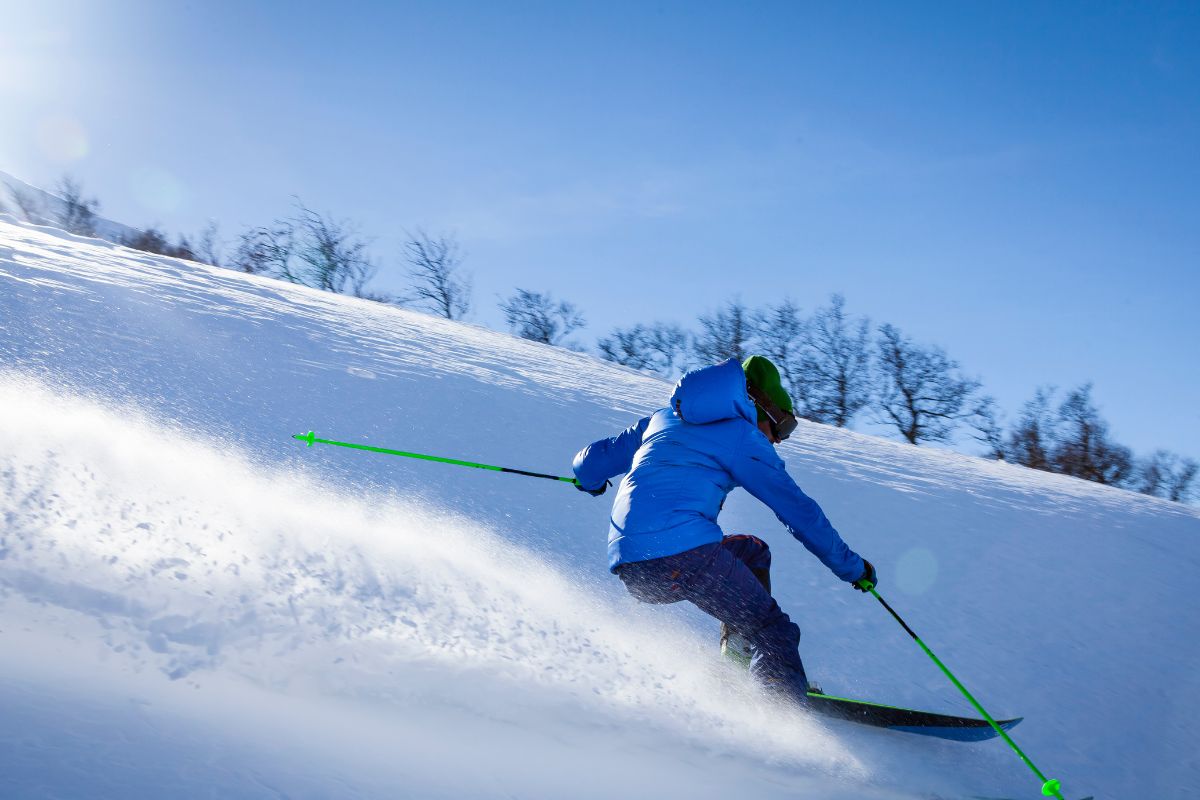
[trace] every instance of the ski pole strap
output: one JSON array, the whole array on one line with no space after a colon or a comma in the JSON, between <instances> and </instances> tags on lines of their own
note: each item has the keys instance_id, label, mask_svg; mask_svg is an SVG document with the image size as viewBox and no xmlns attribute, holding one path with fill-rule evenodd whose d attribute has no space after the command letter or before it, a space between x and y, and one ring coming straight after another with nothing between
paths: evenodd
<instances>
[{"instance_id":1,"label":"ski pole strap","mask_svg":"<svg viewBox=\"0 0 1200 800\"><path fill-rule=\"evenodd\" d=\"M1061 790L1061 783L1055 779L1048 779L1016 744L1008 734L995 720L898 614L873 588L867 589L884 607L970 702L974 707L1042 782L1042 795L1049 797L1054 797L1058 800L1064 800Z\"/></svg>"},{"instance_id":2,"label":"ski pole strap","mask_svg":"<svg viewBox=\"0 0 1200 800\"><path fill-rule=\"evenodd\" d=\"M345 442L317 438L311 430L304 434L296 434L291 437L304 442L310 447L315 443L323 444L435 462L467 467L560 481L577 484L576 479L535 472L456 459Z\"/></svg>"}]
</instances>

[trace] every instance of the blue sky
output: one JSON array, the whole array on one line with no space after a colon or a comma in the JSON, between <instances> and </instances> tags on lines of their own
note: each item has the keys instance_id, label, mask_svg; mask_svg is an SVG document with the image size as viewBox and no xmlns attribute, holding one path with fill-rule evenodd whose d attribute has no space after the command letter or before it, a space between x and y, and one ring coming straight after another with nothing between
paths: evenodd
<instances>
[{"instance_id":1,"label":"blue sky","mask_svg":"<svg viewBox=\"0 0 1200 800\"><path fill-rule=\"evenodd\" d=\"M852 310L946 348L1013 415L1037 385L1091 382L1117 437L1142 453L1161 446L1200 457L1200 278L1200 7L1193 3L804 4L800 3L300 3L0 2L0 169L43 186L69 171L100 197L107 217L193 233L214 217L226 236L288 212L291 196L357 224L373 239L382 287L401 288L398 249L406 228L456 233L475 278L476 323L503 328L496 301L517 286L554 292L582 307L588 343L616 326L658 319L693 325L696 316L735 296L754 306L789 296L808 310L840 290Z\"/></svg>"}]
</instances>

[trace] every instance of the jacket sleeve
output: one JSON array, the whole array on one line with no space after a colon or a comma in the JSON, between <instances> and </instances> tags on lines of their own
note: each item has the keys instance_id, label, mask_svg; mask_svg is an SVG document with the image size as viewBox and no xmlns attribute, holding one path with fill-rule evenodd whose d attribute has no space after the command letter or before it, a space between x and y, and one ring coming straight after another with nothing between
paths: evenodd
<instances>
[{"instance_id":1,"label":"jacket sleeve","mask_svg":"<svg viewBox=\"0 0 1200 800\"><path fill-rule=\"evenodd\" d=\"M749 431L731 466L731 472L735 480L749 492L773 511L788 531L841 580L851 582L860 578L865 568L863 559L848 547L829 521L818 504L805 494L786 471L784 463L772 446L757 430Z\"/></svg>"},{"instance_id":2,"label":"jacket sleeve","mask_svg":"<svg viewBox=\"0 0 1200 800\"><path fill-rule=\"evenodd\" d=\"M590 490L597 489L609 479L630 469L634 455L641 444L644 433L651 418L646 417L616 436L599 440L587 446L577 453L573 462L573 471L577 480L582 487Z\"/></svg>"}]
</instances>

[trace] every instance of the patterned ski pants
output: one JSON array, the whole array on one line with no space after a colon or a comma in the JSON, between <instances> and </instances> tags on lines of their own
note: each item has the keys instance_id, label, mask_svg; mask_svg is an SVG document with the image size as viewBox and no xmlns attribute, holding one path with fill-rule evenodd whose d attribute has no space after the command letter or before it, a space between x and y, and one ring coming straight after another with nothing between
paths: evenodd
<instances>
[{"instance_id":1,"label":"patterned ski pants","mask_svg":"<svg viewBox=\"0 0 1200 800\"><path fill-rule=\"evenodd\" d=\"M781 609L770 593L769 571L771 555L766 543L754 536L735 535L724 537L723 542L700 546L676 555L621 565L616 572L632 596L642 602L660 604L687 600L745 637L752 647L751 674L767 688L796 702L804 703L808 685L803 665L798 652L800 630Z\"/></svg>"}]
</instances>

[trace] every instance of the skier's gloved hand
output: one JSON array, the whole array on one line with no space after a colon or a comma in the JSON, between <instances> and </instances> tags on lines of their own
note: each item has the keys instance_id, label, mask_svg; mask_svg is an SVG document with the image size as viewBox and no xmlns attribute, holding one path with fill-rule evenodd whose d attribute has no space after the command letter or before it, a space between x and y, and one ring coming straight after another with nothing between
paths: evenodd
<instances>
[{"instance_id":1,"label":"skier's gloved hand","mask_svg":"<svg viewBox=\"0 0 1200 800\"><path fill-rule=\"evenodd\" d=\"M587 493L593 497L597 497L604 494L611 482L606 480L604 484L595 489L588 489L586 488L576 480L574 484L576 488L580 491Z\"/></svg>"},{"instance_id":2,"label":"skier's gloved hand","mask_svg":"<svg viewBox=\"0 0 1200 800\"><path fill-rule=\"evenodd\" d=\"M865 559L863 559L865 568L861 577L852 584L856 590L866 593L877 585L877 580L876 571L873 565Z\"/></svg>"}]
</instances>

